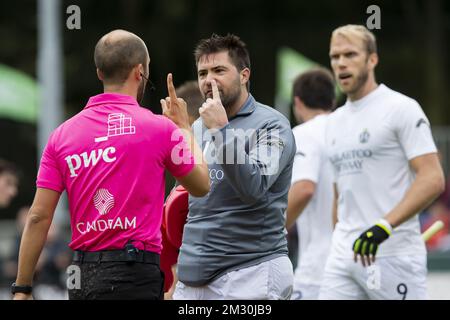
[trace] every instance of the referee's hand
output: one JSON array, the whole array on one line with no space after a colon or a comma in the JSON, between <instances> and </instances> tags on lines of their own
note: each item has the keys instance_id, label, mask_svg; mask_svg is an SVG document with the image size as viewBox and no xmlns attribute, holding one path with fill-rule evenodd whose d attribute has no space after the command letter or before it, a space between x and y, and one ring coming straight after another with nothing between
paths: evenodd
<instances>
[{"instance_id":1,"label":"referee's hand","mask_svg":"<svg viewBox=\"0 0 450 320\"><path fill-rule=\"evenodd\" d=\"M366 265L370 266L375 261L375 257L378 249L378 246L390 236L391 232L383 223L378 223L373 226L362 233L355 241L353 245L354 257L355 262L359 261L358 260L358 256L360 256L362 264L365 268Z\"/></svg>"},{"instance_id":2,"label":"referee's hand","mask_svg":"<svg viewBox=\"0 0 450 320\"><path fill-rule=\"evenodd\" d=\"M175 88L173 84L173 77L170 72L167 77L167 84L168 92L169 96L165 100L161 99L160 101L163 113L163 115L171 120L181 129L190 129L189 116L187 110L187 106L186 102L182 99L177 97Z\"/></svg>"}]
</instances>

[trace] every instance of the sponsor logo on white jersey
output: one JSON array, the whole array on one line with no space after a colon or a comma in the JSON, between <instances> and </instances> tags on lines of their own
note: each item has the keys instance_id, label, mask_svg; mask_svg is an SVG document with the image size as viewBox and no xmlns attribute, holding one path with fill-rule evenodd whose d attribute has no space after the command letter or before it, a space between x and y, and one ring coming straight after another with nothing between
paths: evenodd
<instances>
[{"instance_id":1,"label":"sponsor logo on white jersey","mask_svg":"<svg viewBox=\"0 0 450 320\"><path fill-rule=\"evenodd\" d=\"M365 130L360 134L359 138L361 143L367 143L369 141L370 135L370 134L367 129L363 129Z\"/></svg>"}]
</instances>

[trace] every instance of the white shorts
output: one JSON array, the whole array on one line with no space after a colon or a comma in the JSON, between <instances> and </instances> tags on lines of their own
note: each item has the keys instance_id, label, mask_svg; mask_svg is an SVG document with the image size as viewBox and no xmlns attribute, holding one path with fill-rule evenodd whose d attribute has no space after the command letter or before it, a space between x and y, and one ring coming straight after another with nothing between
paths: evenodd
<instances>
[{"instance_id":1,"label":"white shorts","mask_svg":"<svg viewBox=\"0 0 450 320\"><path fill-rule=\"evenodd\" d=\"M357 264L351 259L347 259L339 258L335 255L330 255L326 264L324 276L320 290L319 299L328 300L361 300L368 299L391 300L418 300L427 299L426 280L427 272L426 259L426 255L413 255L382 257L377 258L374 265L363 267L359 259Z\"/></svg>"},{"instance_id":2,"label":"white shorts","mask_svg":"<svg viewBox=\"0 0 450 320\"><path fill-rule=\"evenodd\" d=\"M293 292L291 296L291 300L317 300L319 295L320 287L319 285L307 284L301 283L297 283L299 284L294 284L294 287Z\"/></svg>"},{"instance_id":3,"label":"white shorts","mask_svg":"<svg viewBox=\"0 0 450 320\"><path fill-rule=\"evenodd\" d=\"M287 256L283 256L249 267L230 272L216 279L207 285L199 287L192 287L184 285L182 282L178 282L173 297L174 300L288 300L292 294L293 274L293 267L291 262Z\"/></svg>"}]
</instances>

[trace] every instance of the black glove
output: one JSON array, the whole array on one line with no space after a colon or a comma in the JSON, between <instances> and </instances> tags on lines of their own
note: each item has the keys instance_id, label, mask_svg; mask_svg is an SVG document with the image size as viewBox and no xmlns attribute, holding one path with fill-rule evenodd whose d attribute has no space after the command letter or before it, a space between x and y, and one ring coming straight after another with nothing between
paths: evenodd
<instances>
[{"instance_id":1,"label":"black glove","mask_svg":"<svg viewBox=\"0 0 450 320\"><path fill-rule=\"evenodd\" d=\"M379 245L389 237L392 231L386 226L387 222L381 223L381 222L376 224L361 234L358 239L357 238L353 245L353 250L355 254L355 261L357 261L357 256L360 255L361 257L362 263L365 267L365 258L370 266L372 256L372 262L376 261L375 260L375 256Z\"/></svg>"}]
</instances>

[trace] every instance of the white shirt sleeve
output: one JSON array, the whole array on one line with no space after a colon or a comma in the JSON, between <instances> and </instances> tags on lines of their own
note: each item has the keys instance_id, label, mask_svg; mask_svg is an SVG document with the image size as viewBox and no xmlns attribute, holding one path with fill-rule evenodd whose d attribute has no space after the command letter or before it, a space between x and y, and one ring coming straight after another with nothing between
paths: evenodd
<instances>
[{"instance_id":1,"label":"white shirt sleeve","mask_svg":"<svg viewBox=\"0 0 450 320\"><path fill-rule=\"evenodd\" d=\"M399 107L392 120L398 136L401 145L408 159L409 160L422 155L432 153L436 153L437 149L433 139L429 121L419 104L412 99L410 103L404 103Z\"/></svg>"},{"instance_id":2,"label":"white shirt sleeve","mask_svg":"<svg viewBox=\"0 0 450 320\"><path fill-rule=\"evenodd\" d=\"M311 137L302 131L295 131L294 134L296 142L297 150L294 159L292 176L291 185L301 180L309 180L315 183L318 182L320 167L322 159L320 149L321 148L320 144Z\"/></svg>"}]
</instances>

